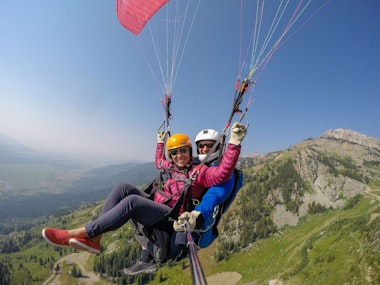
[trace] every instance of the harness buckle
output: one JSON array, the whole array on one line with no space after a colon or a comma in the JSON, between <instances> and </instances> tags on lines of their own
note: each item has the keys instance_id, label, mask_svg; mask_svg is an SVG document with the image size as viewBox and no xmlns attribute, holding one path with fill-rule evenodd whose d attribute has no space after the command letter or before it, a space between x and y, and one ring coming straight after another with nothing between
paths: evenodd
<instances>
[{"instance_id":1,"label":"harness buckle","mask_svg":"<svg viewBox=\"0 0 380 285\"><path fill-rule=\"evenodd\" d=\"M195 181L199 173L199 170L196 169L195 168L189 176L190 180Z\"/></svg>"},{"instance_id":2,"label":"harness buckle","mask_svg":"<svg viewBox=\"0 0 380 285\"><path fill-rule=\"evenodd\" d=\"M190 180L194 181L196 180L201 168L204 165L200 164L198 165L197 165L189 176Z\"/></svg>"}]
</instances>

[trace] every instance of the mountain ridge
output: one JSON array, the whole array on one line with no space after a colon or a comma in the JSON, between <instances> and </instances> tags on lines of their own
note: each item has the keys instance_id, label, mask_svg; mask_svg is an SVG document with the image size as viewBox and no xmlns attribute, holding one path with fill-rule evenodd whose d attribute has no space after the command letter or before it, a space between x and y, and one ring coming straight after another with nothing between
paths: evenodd
<instances>
[{"instance_id":1,"label":"mountain ridge","mask_svg":"<svg viewBox=\"0 0 380 285\"><path fill-rule=\"evenodd\" d=\"M245 157L238 162L241 167L246 168L245 172L253 175L254 179L245 179L249 183L256 180L271 179L270 177L280 173L286 177L286 172L293 171L293 177L288 179L294 179L294 185L287 185L286 189L281 185L265 191L270 192L269 196L262 198L269 200L268 204L274 208L273 219L275 225L281 227L285 225L296 225L301 217L306 216L311 206L317 206L336 209L344 206L347 200L357 195L363 194L369 187L380 187L380 140L359 133L348 129L337 129L327 131L315 139L306 139L286 149L262 155L257 154L251 157ZM288 202L297 205L292 209L283 202L289 198ZM289 192L290 197L284 197L284 191ZM263 181L268 184L267 188L273 187L271 183ZM283 169L283 165L287 165L287 169Z\"/></svg>"},{"instance_id":2,"label":"mountain ridge","mask_svg":"<svg viewBox=\"0 0 380 285\"><path fill-rule=\"evenodd\" d=\"M286 149L265 154L252 154L248 156L242 156L239 161L239 167L248 168L254 165L262 165L278 159L282 156L291 155L297 162L297 167L300 177L308 183L315 193L305 193L303 197L304 201L300 207L300 212L295 214L302 216L307 212L309 204L316 203L326 207L341 207L344 203L344 199L339 198L339 195L350 197L366 190L366 182L362 172L363 164L371 160L380 153L380 140L370 137L348 129L337 129L326 131L315 139L306 139ZM77 189L81 189L79 194L86 198L87 192L98 193L91 198L99 198L107 193L114 183L125 180L137 185L149 183L155 176L156 170L153 163L129 163L117 165L112 165L99 168L83 170L78 165L65 163L60 164L57 158L51 160L43 159L38 156L23 156L18 153L16 157L19 164L30 165L32 171L37 170L36 163L48 164L55 170L40 177L26 175L32 182L21 184L16 193L16 184L11 181L9 177L4 177L5 172L1 173L0 179L4 181L0 189L3 216L16 215L13 211L17 208L21 209L25 208L20 204L25 203L26 199L18 199L18 206L7 210L12 200L6 200L4 194L8 197L27 194L29 199L34 191L38 189L38 184L34 185L36 180L40 179L40 192L45 195L37 198L46 201L49 194L64 194L64 190L73 194ZM353 176L353 172L357 171L356 180L346 175L337 176L327 173L333 171L338 172L337 168L331 169L334 164L358 164L348 173ZM286 215L290 217L286 223L293 224L298 218L291 220L292 214L284 211L280 204L278 216ZM28 171L26 167L17 166L18 172L13 179L22 179L23 175L18 171ZM335 157L324 152L327 148L336 155L343 156L343 160L339 162ZM6 159L2 159L0 165L12 160L8 155ZM326 166L320 162L323 158L330 164ZM70 201L80 202L83 198L74 199L70 197ZM80 176L72 175L73 171L81 172ZM61 200L65 201L61 199L55 199L54 206ZM297 149L298 154L289 154ZM32 186L30 190L26 188L28 184ZM8 138L4 141L14 142ZM358 175L363 175L359 180ZM348 161L344 161L348 157Z\"/></svg>"},{"instance_id":3,"label":"mountain ridge","mask_svg":"<svg viewBox=\"0 0 380 285\"><path fill-rule=\"evenodd\" d=\"M4 135L5 134L0 133L0 153L3 152L9 153L10 152L18 152L16 153L23 152L32 152L32 149L24 145L19 143L17 140L13 139L8 136Z\"/></svg>"},{"instance_id":4,"label":"mountain ridge","mask_svg":"<svg viewBox=\"0 0 380 285\"><path fill-rule=\"evenodd\" d=\"M339 129L332 129L328 130L321 135L320 137L326 137L326 138L330 137L338 139L340 139L353 142L367 147L376 148L380 148L380 140L363 134L349 129L337 128Z\"/></svg>"}]
</instances>

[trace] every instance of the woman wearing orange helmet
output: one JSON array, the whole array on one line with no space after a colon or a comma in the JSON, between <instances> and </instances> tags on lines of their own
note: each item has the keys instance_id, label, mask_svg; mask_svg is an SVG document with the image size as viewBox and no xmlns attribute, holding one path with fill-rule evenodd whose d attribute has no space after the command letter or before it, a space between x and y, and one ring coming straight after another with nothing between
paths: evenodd
<instances>
[{"instance_id":1,"label":"woman wearing orange helmet","mask_svg":"<svg viewBox=\"0 0 380 285\"><path fill-rule=\"evenodd\" d=\"M234 123L231 129L231 134L228 146L219 165L213 167L203 166L198 168L192 164L192 145L189 137L183 134L176 134L167 139L166 148L169 159L166 159L164 144L166 134L161 132L157 136L157 143L155 159L156 166L159 170L167 172L168 176L163 185L156 190L152 200L148 194L127 183L118 183L111 191L106 200L101 213L99 217L88 223L84 227L68 230L49 228L43 229L42 234L45 240L55 245L64 246L70 246L93 253L100 254L100 240L103 233L117 229L131 220L148 227L155 226L168 214L180 199L187 183L191 184L190 193L184 198L177 215L189 210L189 199L200 199L205 190L210 187L227 181L233 172L240 154L241 148L240 144L246 134L246 127L239 123ZM152 272L156 270L156 266L153 260L151 262L143 264L144 272Z\"/></svg>"}]
</instances>

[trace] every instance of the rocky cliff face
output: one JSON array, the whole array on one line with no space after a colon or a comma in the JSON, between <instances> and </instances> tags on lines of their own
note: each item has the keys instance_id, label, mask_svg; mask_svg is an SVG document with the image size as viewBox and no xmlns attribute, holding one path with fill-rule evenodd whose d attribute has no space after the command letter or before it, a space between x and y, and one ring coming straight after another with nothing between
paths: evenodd
<instances>
[{"instance_id":1,"label":"rocky cliff face","mask_svg":"<svg viewBox=\"0 0 380 285\"><path fill-rule=\"evenodd\" d=\"M256 170L251 172L259 171L263 164L269 165L270 169L275 171L276 165L274 162L286 158L292 160L294 168L302 179L311 188L299 194L296 189L293 189L293 196L301 196L302 201L297 212L287 211L282 203L276 203L274 211L273 220L277 226L282 226L286 224L294 225L298 223L298 218L307 214L310 205L314 203L327 208L333 208L342 207L348 199L358 194L362 194L369 189L380 185L380 140L366 136L351 130L339 129L326 131L319 137L315 139L308 139L293 146L286 150L273 154L268 154L267 159L261 158L256 160ZM277 197L281 195L281 190L277 189L271 189L272 195Z\"/></svg>"}]
</instances>

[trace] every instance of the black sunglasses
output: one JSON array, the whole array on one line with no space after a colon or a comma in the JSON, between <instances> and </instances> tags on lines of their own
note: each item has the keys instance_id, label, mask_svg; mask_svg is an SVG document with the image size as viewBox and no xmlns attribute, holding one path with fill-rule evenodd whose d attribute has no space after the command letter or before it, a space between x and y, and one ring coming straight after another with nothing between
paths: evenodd
<instances>
[{"instance_id":1,"label":"black sunglasses","mask_svg":"<svg viewBox=\"0 0 380 285\"><path fill-rule=\"evenodd\" d=\"M188 152L188 148L186 147L181 147L183 148L175 149L170 151L170 156L175 156L179 153L178 152L182 154L186 154Z\"/></svg>"},{"instance_id":2,"label":"black sunglasses","mask_svg":"<svg viewBox=\"0 0 380 285\"><path fill-rule=\"evenodd\" d=\"M198 148L202 149L206 146L208 148L212 148L214 144L215 143L203 143L205 144L199 143L198 146Z\"/></svg>"}]
</instances>

